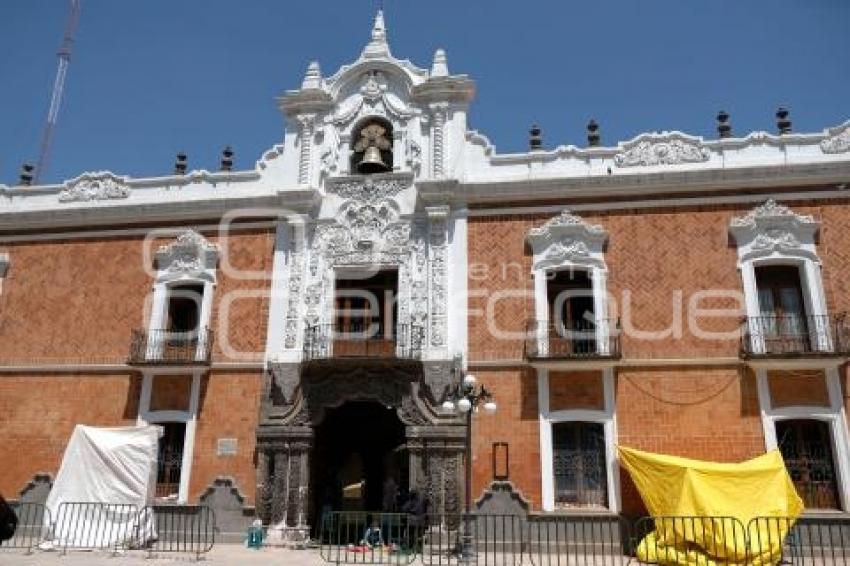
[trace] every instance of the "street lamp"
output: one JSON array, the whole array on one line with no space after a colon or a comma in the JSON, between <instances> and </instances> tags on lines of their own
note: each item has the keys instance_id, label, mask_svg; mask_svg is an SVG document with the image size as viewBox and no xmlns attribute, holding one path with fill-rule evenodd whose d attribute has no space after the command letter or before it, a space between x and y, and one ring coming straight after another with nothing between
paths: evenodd
<instances>
[{"instance_id":1,"label":"street lamp","mask_svg":"<svg viewBox=\"0 0 850 566\"><path fill-rule=\"evenodd\" d=\"M474 374L466 373L449 393L446 400L442 405L443 410L447 412L455 412L466 416L466 429L465 448L466 452L465 467L465 500L462 542L460 560L464 563L471 562L474 558L472 539L472 533L470 528L472 476L472 437L471 433L472 423L472 415L481 405L487 414L495 414L498 405L493 401L492 394L482 385L478 384Z\"/></svg>"}]
</instances>

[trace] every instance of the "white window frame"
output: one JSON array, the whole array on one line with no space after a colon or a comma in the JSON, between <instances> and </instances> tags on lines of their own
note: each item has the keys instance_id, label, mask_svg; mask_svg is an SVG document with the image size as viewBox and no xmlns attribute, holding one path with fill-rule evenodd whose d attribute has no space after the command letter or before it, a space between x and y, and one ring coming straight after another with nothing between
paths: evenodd
<instances>
[{"instance_id":1,"label":"white window frame","mask_svg":"<svg viewBox=\"0 0 850 566\"><path fill-rule=\"evenodd\" d=\"M790 208L769 200L743 217L733 219L730 225L730 231L736 241L738 256L738 266L742 279L747 320L760 316L756 267L775 265L794 266L798 268L806 316L828 316L821 272L822 266L817 254L815 237L820 225L813 217L796 214ZM763 354L766 350L764 341L753 335L752 352ZM818 350L827 350L831 348L831 338L828 333L819 336Z\"/></svg>"},{"instance_id":2,"label":"white window frame","mask_svg":"<svg viewBox=\"0 0 850 566\"><path fill-rule=\"evenodd\" d=\"M186 371L179 368L173 368L168 370L144 371L142 378L142 383L137 424L142 425L155 425L159 423L177 422L185 423L185 432L178 497L178 503L188 503L197 421L198 417L200 393L200 381L205 369L196 369L191 372L191 384L188 410L151 410L150 406L154 379L158 376L175 375L187 375Z\"/></svg>"},{"instance_id":3,"label":"white window frame","mask_svg":"<svg viewBox=\"0 0 850 566\"><path fill-rule=\"evenodd\" d=\"M617 427L616 422L614 369L609 367L600 371L603 389L603 410L575 409L550 411L550 388L549 371L545 369L538 369L538 395L540 438L542 492L542 505L544 511L551 512L556 510L555 499L554 457L552 441L553 437L552 429L554 424L568 422L590 422L602 424L604 432L607 481L607 509L613 514L619 513L621 509L619 475L619 465L616 454ZM583 508L575 508L577 512L588 511Z\"/></svg>"},{"instance_id":4,"label":"white window frame","mask_svg":"<svg viewBox=\"0 0 850 566\"><path fill-rule=\"evenodd\" d=\"M164 331L171 289L187 285L203 285L203 292L199 313L198 328L199 338L194 360L199 361L206 360L208 356L210 325L214 291L217 280L217 265L220 253L218 247L210 243L202 235L192 230L188 229L181 232L174 241L160 248L155 255L157 271L153 289L153 297L150 317L148 323L149 336L154 331ZM147 347L155 349L145 353L150 357L156 357L160 352L161 342L149 342Z\"/></svg>"},{"instance_id":5,"label":"white window frame","mask_svg":"<svg viewBox=\"0 0 850 566\"><path fill-rule=\"evenodd\" d=\"M573 270L587 272L591 281L593 294L597 355L609 355L609 338L611 331L608 324L607 268L604 258L604 248L608 235L601 226L589 224L565 210L557 216L529 232L528 239L533 251L533 263L532 272L534 280L535 318L537 322L537 352L548 352L548 279L551 274L560 271Z\"/></svg>"},{"instance_id":6,"label":"white window frame","mask_svg":"<svg viewBox=\"0 0 850 566\"><path fill-rule=\"evenodd\" d=\"M825 407L799 405L782 407L774 407L770 391L767 368L756 368L756 375L759 400L766 450L779 449L776 433L776 422L783 420L795 419L816 420L828 423L831 431L833 458L841 508L845 512L850 511L850 433L848 433L846 410L841 388L838 368L832 367L824 371L825 384L828 392L829 406Z\"/></svg>"}]
</instances>

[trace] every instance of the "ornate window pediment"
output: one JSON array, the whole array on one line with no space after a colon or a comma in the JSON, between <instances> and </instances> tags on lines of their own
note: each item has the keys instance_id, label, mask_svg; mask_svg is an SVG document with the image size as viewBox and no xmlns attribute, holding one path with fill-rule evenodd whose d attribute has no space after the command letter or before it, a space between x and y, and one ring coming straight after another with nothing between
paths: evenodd
<instances>
[{"instance_id":1,"label":"ornate window pediment","mask_svg":"<svg viewBox=\"0 0 850 566\"><path fill-rule=\"evenodd\" d=\"M565 209L561 214L551 219L541 226L530 230L528 236L534 255L534 268L538 269L570 263L604 266L603 253L605 244L607 240L607 234L601 226L589 224L579 217L572 214Z\"/></svg>"},{"instance_id":2,"label":"ornate window pediment","mask_svg":"<svg viewBox=\"0 0 850 566\"><path fill-rule=\"evenodd\" d=\"M171 276L185 275L204 276L215 270L219 257L219 249L217 245L211 243L199 233L192 230L187 230L182 233L172 242L159 248L155 256L156 264L159 270Z\"/></svg>"},{"instance_id":3,"label":"ornate window pediment","mask_svg":"<svg viewBox=\"0 0 850 566\"><path fill-rule=\"evenodd\" d=\"M741 259L778 253L783 255L804 256L816 258L815 239L819 224L811 215L799 215L789 208L770 199L744 216L732 219L729 229L736 241Z\"/></svg>"}]
</instances>

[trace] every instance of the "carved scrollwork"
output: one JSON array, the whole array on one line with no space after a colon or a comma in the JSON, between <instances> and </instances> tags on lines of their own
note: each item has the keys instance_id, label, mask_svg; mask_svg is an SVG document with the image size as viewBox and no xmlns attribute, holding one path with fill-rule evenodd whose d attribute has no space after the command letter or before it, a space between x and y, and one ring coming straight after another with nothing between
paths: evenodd
<instances>
[{"instance_id":1,"label":"carved scrollwork","mask_svg":"<svg viewBox=\"0 0 850 566\"><path fill-rule=\"evenodd\" d=\"M640 140L633 146L615 155L614 160L618 167L669 165L704 162L711 158L709 149L696 142L684 138L667 135Z\"/></svg>"},{"instance_id":2,"label":"carved scrollwork","mask_svg":"<svg viewBox=\"0 0 850 566\"><path fill-rule=\"evenodd\" d=\"M131 190L124 180L108 172L87 173L66 184L66 188L59 193L58 198L60 203L97 201L101 200L124 199L130 196Z\"/></svg>"},{"instance_id":3,"label":"carved scrollwork","mask_svg":"<svg viewBox=\"0 0 850 566\"><path fill-rule=\"evenodd\" d=\"M820 144L821 149L824 153L831 154L835 154L850 151L850 123L845 123L844 127L839 127L838 131L832 130L834 133L829 137L821 141Z\"/></svg>"},{"instance_id":4,"label":"carved scrollwork","mask_svg":"<svg viewBox=\"0 0 850 566\"><path fill-rule=\"evenodd\" d=\"M158 268L168 272L195 273L215 269L219 256L219 249L217 245L211 243L200 234L192 230L187 230L182 233L172 242L159 248L155 256Z\"/></svg>"}]
</instances>

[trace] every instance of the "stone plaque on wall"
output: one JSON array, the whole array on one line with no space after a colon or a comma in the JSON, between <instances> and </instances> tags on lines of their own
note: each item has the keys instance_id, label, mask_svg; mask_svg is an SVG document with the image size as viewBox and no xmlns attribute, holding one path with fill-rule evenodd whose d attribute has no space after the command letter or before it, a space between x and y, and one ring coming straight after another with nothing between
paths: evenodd
<instances>
[{"instance_id":1,"label":"stone plaque on wall","mask_svg":"<svg viewBox=\"0 0 850 566\"><path fill-rule=\"evenodd\" d=\"M237 439L233 438L219 438L217 441L217 456L235 456L237 452Z\"/></svg>"}]
</instances>

